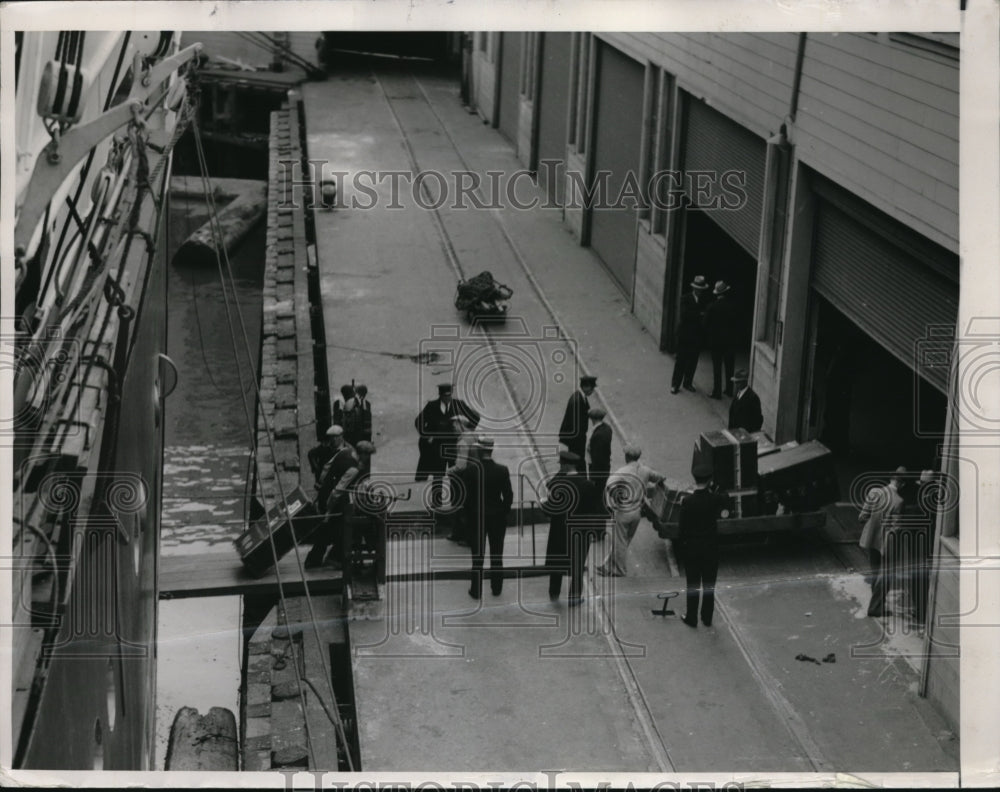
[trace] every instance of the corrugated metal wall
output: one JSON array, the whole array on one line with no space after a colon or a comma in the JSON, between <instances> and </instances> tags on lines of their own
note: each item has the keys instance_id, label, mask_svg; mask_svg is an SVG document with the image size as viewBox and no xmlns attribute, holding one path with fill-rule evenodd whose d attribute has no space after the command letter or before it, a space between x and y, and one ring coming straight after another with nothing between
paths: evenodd
<instances>
[{"instance_id":1,"label":"corrugated metal wall","mask_svg":"<svg viewBox=\"0 0 1000 792\"><path fill-rule=\"evenodd\" d=\"M763 140L700 101L690 101L688 106L684 168L686 172L703 171L711 174L705 182L708 188L705 195L698 195L697 179L689 178L686 182L688 194L699 208L756 259L760 240L766 155L766 144ZM742 182L742 188L737 187L736 174ZM726 173L735 178L727 181ZM699 205L707 199L708 205Z\"/></svg>"},{"instance_id":2,"label":"corrugated metal wall","mask_svg":"<svg viewBox=\"0 0 1000 792\"><path fill-rule=\"evenodd\" d=\"M840 311L907 366L914 368L919 349L918 342L926 337L929 326L954 326L958 315L958 283L945 278L845 212L822 200L817 211L813 287ZM946 393L950 360L942 360L937 367L920 366L919 371L939 390Z\"/></svg>"}]
</instances>

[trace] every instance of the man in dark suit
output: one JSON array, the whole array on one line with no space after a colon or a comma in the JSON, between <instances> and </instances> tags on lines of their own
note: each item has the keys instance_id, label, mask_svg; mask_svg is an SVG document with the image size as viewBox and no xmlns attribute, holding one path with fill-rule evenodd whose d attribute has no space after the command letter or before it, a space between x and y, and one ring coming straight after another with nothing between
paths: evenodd
<instances>
[{"instance_id":1,"label":"man in dark suit","mask_svg":"<svg viewBox=\"0 0 1000 792\"><path fill-rule=\"evenodd\" d=\"M324 466L317 483L316 509L326 514L326 518L314 535L313 545L304 562L305 568L316 568L324 564L329 546L337 543L343 531L345 522L351 515L351 507L348 489L361 472L362 468L354 448L344 441L342 427L333 424L326 433L332 442L332 454ZM340 565L342 553L334 553L331 561Z\"/></svg>"},{"instance_id":2,"label":"man in dark suit","mask_svg":"<svg viewBox=\"0 0 1000 792\"><path fill-rule=\"evenodd\" d=\"M697 275L691 284L692 291L682 297L680 307L677 334L677 353L673 370L671 393L676 394L682 385L686 390L694 392L693 380L704 338L704 316L708 300L708 284L703 276Z\"/></svg>"},{"instance_id":3,"label":"man in dark suit","mask_svg":"<svg viewBox=\"0 0 1000 792\"><path fill-rule=\"evenodd\" d=\"M431 477L435 503L439 503L443 477L449 463L454 461L456 444L458 436L452 418L458 415L465 415L470 421L473 429L478 425L480 418L479 414L462 400L453 397L453 389L450 383L438 384L439 398L428 401L413 423L420 436L418 443L420 454L415 480L422 481Z\"/></svg>"},{"instance_id":4,"label":"man in dark suit","mask_svg":"<svg viewBox=\"0 0 1000 792\"><path fill-rule=\"evenodd\" d=\"M611 451L612 431L610 426L604 422L606 411L600 407L594 407L589 410L589 417L593 425L588 445L588 455L589 459L588 476L598 493L603 493L605 485L610 474L611 462Z\"/></svg>"},{"instance_id":5,"label":"man in dark suit","mask_svg":"<svg viewBox=\"0 0 1000 792\"><path fill-rule=\"evenodd\" d=\"M604 527L604 518L601 512L600 499L591 482L579 471L577 454L564 450L560 454L560 471L546 481L548 496L542 508L551 519L546 549L546 568L550 569L549 588L550 600L558 599L564 574L570 573L569 606L575 606L581 602L584 569L591 542Z\"/></svg>"},{"instance_id":6,"label":"man in dark suit","mask_svg":"<svg viewBox=\"0 0 1000 792\"><path fill-rule=\"evenodd\" d=\"M713 364L713 389L710 398L721 399L723 391L723 365L725 369L725 395L733 396L732 378L734 374L736 320L735 311L736 306L729 295L730 287L724 281L720 280L715 283L712 301L705 310L706 333Z\"/></svg>"},{"instance_id":7,"label":"man in dark suit","mask_svg":"<svg viewBox=\"0 0 1000 792\"><path fill-rule=\"evenodd\" d=\"M582 376L580 380L580 388L572 394L568 401L567 405L559 432L559 439L578 459L578 469L583 473L587 472L585 459L588 428L588 416L590 408L589 397L593 392L596 386L596 376Z\"/></svg>"},{"instance_id":8,"label":"man in dark suit","mask_svg":"<svg viewBox=\"0 0 1000 792\"><path fill-rule=\"evenodd\" d=\"M739 369L732 379L736 392L729 411L728 430L742 428L751 433L760 431L763 421L760 398L749 386L747 372L743 369Z\"/></svg>"},{"instance_id":9,"label":"man in dark suit","mask_svg":"<svg viewBox=\"0 0 1000 792\"><path fill-rule=\"evenodd\" d=\"M472 557L472 580L469 594L475 599L480 599L486 542L489 544L491 593L495 596L501 595L503 581L503 554L508 515L512 506L513 494L509 470L506 466L496 463L492 458L494 440L485 437L478 440L478 459L471 459L467 465L471 506L475 509L476 517L470 533Z\"/></svg>"},{"instance_id":10,"label":"man in dark suit","mask_svg":"<svg viewBox=\"0 0 1000 792\"><path fill-rule=\"evenodd\" d=\"M686 611L682 620L688 626L696 628L699 611L699 597L702 623L706 626L711 626L714 612L714 591L718 569L717 521L721 505L718 497L707 488L712 476L711 466L707 462L698 460L693 471L696 484L696 490L684 499L680 507L678 540L685 569L687 587L686 600Z\"/></svg>"}]
</instances>

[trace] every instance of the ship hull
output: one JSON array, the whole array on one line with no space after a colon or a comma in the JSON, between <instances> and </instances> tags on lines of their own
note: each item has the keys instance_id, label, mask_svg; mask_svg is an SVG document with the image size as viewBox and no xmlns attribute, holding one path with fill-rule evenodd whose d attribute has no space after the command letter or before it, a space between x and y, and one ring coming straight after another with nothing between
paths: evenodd
<instances>
[{"instance_id":1,"label":"ship hull","mask_svg":"<svg viewBox=\"0 0 1000 792\"><path fill-rule=\"evenodd\" d=\"M161 360L166 351L167 231L166 189L169 167L159 188L162 210L150 231L155 231L155 246L144 270L145 292L129 335L115 352L127 357L127 369L120 386L120 403L102 428L104 460L113 466L86 472L100 493L103 478L126 486L116 493L103 490L113 509L96 508L75 526L72 568L75 572L55 641L47 648L48 666L21 749L19 767L43 769L152 769L155 726L157 587L163 448L163 394L173 375ZM134 245L139 257L145 257L144 246Z\"/></svg>"}]
</instances>

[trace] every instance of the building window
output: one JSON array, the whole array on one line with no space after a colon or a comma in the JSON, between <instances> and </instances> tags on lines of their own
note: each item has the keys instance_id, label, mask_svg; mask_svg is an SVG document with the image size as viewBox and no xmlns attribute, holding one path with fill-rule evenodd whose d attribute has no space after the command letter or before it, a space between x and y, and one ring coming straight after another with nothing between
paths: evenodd
<instances>
[{"instance_id":1,"label":"building window","mask_svg":"<svg viewBox=\"0 0 1000 792\"><path fill-rule=\"evenodd\" d=\"M480 32L476 34L477 45L477 49L482 52L486 52L488 45L488 38L489 34L486 32Z\"/></svg>"}]
</instances>

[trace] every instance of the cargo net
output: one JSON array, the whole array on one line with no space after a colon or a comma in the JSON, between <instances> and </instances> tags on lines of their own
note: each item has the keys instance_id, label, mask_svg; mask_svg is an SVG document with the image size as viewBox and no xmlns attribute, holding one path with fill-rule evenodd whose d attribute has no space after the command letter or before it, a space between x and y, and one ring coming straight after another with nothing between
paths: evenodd
<instances>
[{"instance_id":1,"label":"cargo net","mask_svg":"<svg viewBox=\"0 0 1000 792\"><path fill-rule=\"evenodd\" d=\"M513 291L507 286L497 282L489 271L485 271L467 280L460 280L458 284L455 299L455 307L470 316L481 315L496 315L505 313L507 309L507 301L512 297Z\"/></svg>"}]
</instances>

